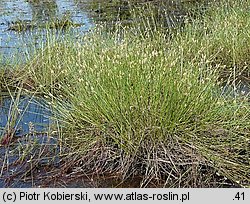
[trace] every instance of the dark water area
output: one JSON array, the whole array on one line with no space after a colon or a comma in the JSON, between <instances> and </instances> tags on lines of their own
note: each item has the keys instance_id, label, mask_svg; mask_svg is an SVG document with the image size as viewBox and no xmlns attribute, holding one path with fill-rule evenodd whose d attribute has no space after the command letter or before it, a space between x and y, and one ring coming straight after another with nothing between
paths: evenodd
<instances>
[{"instance_id":1,"label":"dark water area","mask_svg":"<svg viewBox=\"0 0 250 204\"><path fill-rule=\"evenodd\" d=\"M42 132L47 129L50 123L50 118L51 112L48 106L45 101L39 98L34 98L26 96L22 96L19 100L8 97L3 97L0 101L0 122L1 132L3 132L6 124L10 123L14 123L12 128L17 130L16 135L21 136L26 134L32 131ZM15 119L13 117L14 113L17 115ZM15 107L15 103L17 103L17 107ZM16 121L10 121L14 119Z\"/></svg>"},{"instance_id":2,"label":"dark water area","mask_svg":"<svg viewBox=\"0 0 250 204\"><path fill-rule=\"evenodd\" d=\"M0 188L10 187L13 188L50 187L86 188L89 187L110 187L139 185L139 181L134 180L129 183L125 183L113 177L98 177L92 178L82 175L80 170L74 167L72 171L61 177L59 172L63 171L66 162L61 159L61 155L66 155L68 151L63 147L60 146L60 141L56 130L57 126L56 122L52 118L52 112L47 102L43 99L38 97L22 96L20 98L3 96L0 100ZM6 136L9 130L13 130L13 137L10 143L6 144L2 142Z\"/></svg>"},{"instance_id":3,"label":"dark water area","mask_svg":"<svg viewBox=\"0 0 250 204\"><path fill-rule=\"evenodd\" d=\"M55 166L59 163L58 150L59 152L57 138L51 134L48 134L49 128L52 124L51 118L51 110L44 100L39 98L24 96L18 98L5 97L3 96L0 101L0 133L1 137L0 154L0 187L29 187L34 186L34 183L24 182L22 177L33 168L32 165L38 166L49 165L53 164ZM3 142L10 132L12 133L12 140L8 144Z\"/></svg>"},{"instance_id":4,"label":"dark water area","mask_svg":"<svg viewBox=\"0 0 250 204\"><path fill-rule=\"evenodd\" d=\"M219 90L219 95L223 97L234 99L237 98L237 99L241 99L250 101L250 87L248 82L246 81L242 81L234 85L232 84L226 84L222 87Z\"/></svg>"}]
</instances>

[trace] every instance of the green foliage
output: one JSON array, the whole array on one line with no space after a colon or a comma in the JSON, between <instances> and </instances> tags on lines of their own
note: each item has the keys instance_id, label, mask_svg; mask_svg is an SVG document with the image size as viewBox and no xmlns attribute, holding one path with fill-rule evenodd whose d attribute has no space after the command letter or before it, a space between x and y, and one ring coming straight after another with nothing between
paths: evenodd
<instances>
[{"instance_id":1,"label":"green foliage","mask_svg":"<svg viewBox=\"0 0 250 204\"><path fill-rule=\"evenodd\" d=\"M249 171L250 107L247 97L238 98L221 94L220 89L224 83L232 80L234 86L240 74L247 78L249 73L249 23L250 16L246 10L248 3L243 4L238 3L216 4L207 9L205 16L191 20L191 24L186 22L184 27L164 32L161 27L155 26L154 16L144 19L141 26L129 28L118 25L114 31L108 33L99 27L86 35L79 41L68 39L63 42L59 42L53 37L35 54L34 59L27 63L27 74L46 97L50 100L55 116L60 122L62 137L75 153L79 157L87 158L87 164L97 168L96 163L105 161L100 166L102 172L110 172L119 171L124 177L139 174L144 175L146 180L150 178L164 180L169 187L184 186L210 186L213 181L214 175L213 170L231 181L234 185L249 186ZM208 179L202 173L202 165L211 174ZM94 155L98 153L97 157L87 155Z\"/></svg>"}]
</instances>

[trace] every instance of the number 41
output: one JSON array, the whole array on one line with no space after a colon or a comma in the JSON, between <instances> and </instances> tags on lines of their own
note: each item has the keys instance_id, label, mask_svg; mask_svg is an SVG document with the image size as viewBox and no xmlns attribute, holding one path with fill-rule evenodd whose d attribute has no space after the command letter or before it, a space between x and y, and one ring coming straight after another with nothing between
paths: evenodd
<instances>
[{"instance_id":1,"label":"number 41","mask_svg":"<svg viewBox=\"0 0 250 204\"><path fill-rule=\"evenodd\" d=\"M235 199L240 200L240 199L244 200L245 196L244 197L244 192L240 193L241 192L237 192L235 196Z\"/></svg>"}]
</instances>

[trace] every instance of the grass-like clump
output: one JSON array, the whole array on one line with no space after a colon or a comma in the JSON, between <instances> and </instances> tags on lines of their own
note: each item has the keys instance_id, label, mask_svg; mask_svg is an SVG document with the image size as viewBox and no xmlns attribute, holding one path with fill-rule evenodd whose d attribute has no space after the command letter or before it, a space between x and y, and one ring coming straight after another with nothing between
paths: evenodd
<instances>
[{"instance_id":1,"label":"grass-like clump","mask_svg":"<svg viewBox=\"0 0 250 204\"><path fill-rule=\"evenodd\" d=\"M185 31L176 42L179 44L183 43L187 43L186 49L192 49L183 51L188 55L184 57L188 60L198 60L202 59L210 61L212 65L220 67L221 77L226 78L230 77L231 79L236 78L240 80L246 80L249 82L250 71L249 66L249 48L247 45L250 41L250 34L249 36L250 25L249 21L250 15L247 11L249 8L249 3L244 1L222 1L212 4L205 13L205 15L200 18L193 20L191 24L186 25ZM194 57L195 54L199 57Z\"/></svg>"},{"instance_id":2,"label":"grass-like clump","mask_svg":"<svg viewBox=\"0 0 250 204\"><path fill-rule=\"evenodd\" d=\"M139 30L118 26L116 30L110 33L104 32L99 28L83 37L81 41L68 40L64 42L50 41L35 54L34 59L26 64L27 76L32 80L32 84L50 100L55 116L59 121L62 139L69 147L71 151L68 157L75 158L75 163L85 174L113 174L117 173L124 178L139 176L143 177L141 185L146 186L151 181L157 181L160 185L168 187L218 187L228 185L249 187L250 183L249 153L250 149L250 105L247 97L236 98L234 92L223 95L221 89L226 83L231 84L233 88L243 79L248 82L249 78L249 28L250 16L246 11L250 3L235 3L219 4L211 5L202 17L194 19L181 28L166 32L155 24L147 24L147 18L144 22L145 30Z\"/></svg>"}]
</instances>

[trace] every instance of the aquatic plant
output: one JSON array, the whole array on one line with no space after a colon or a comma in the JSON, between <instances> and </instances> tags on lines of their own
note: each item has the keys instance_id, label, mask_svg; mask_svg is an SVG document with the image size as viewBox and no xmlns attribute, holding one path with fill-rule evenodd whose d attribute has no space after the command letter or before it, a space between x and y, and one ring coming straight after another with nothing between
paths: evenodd
<instances>
[{"instance_id":1,"label":"aquatic plant","mask_svg":"<svg viewBox=\"0 0 250 204\"><path fill-rule=\"evenodd\" d=\"M184 59L186 45L183 43L175 48L171 46L174 40L160 32L151 37L139 38L124 30L122 40L117 41L117 35L108 34L108 39L101 34L94 33L87 35L84 40L85 44L72 44L68 42L47 47L41 58L43 64L38 63L32 72L37 82L42 81L41 85L50 100L62 127L62 137L75 153L76 163L88 173L92 170L101 173L119 172L125 178L140 174L144 176L143 185L153 179L166 182L165 186L213 186L213 180L217 172L222 179L228 179L228 185L248 186L249 178L249 164L248 160L249 152L249 104L246 99L239 99L222 95L218 90L221 85L219 71L209 61L200 59L198 65L195 57L188 62ZM37 73L45 71L43 75ZM45 74L50 77L44 79ZM208 181L206 175L210 175ZM47 86L43 83L47 81Z\"/></svg>"},{"instance_id":2,"label":"aquatic plant","mask_svg":"<svg viewBox=\"0 0 250 204\"><path fill-rule=\"evenodd\" d=\"M70 152L68 156L69 162L65 164L63 171L74 173L73 167L80 169L86 175L115 174L120 176L124 179L131 178L138 175L142 177L141 186L146 186L152 181L166 187L223 187L227 186L240 187L249 187L250 183L249 159L250 149L250 105L247 97L238 98L221 92L221 88L227 82L233 86L234 93L239 74L244 74L247 79L249 58L248 45L248 24L250 16L245 12L247 2L236 1L237 3L230 2L216 3L206 10L204 16L186 21L183 27L165 31L163 26L155 26L154 16L145 18L140 27L124 27L120 24L115 24L116 28L109 33L100 26L77 41L65 38L63 42L53 36L35 53L34 58L26 63L27 77L31 78L38 89L48 100L54 112L54 116L59 122L60 136Z\"/></svg>"},{"instance_id":3,"label":"aquatic plant","mask_svg":"<svg viewBox=\"0 0 250 204\"><path fill-rule=\"evenodd\" d=\"M50 19L50 21L46 22L40 22L25 20L18 20L14 22L9 23L8 31L9 30L18 32L31 31L29 30L40 29L55 29L60 30L69 28L82 26L82 24L76 23L75 23L67 16L63 16L63 18L58 18Z\"/></svg>"},{"instance_id":4,"label":"aquatic plant","mask_svg":"<svg viewBox=\"0 0 250 204\"><path fill-rule=\"evenodd\" d=\"M194 19L192 23L186 25L185 30L175 42L172 46L177 46L184 43L188 45L185 48L184 53L186 53L184 57L187 60L197 59L197 64L202 59L212 62L209 64L220 67L221 77L227 80L229 76L232 82L236 78L238 80L249 81L250 77L249 64L250 58L248 45L250 42L249 32L250 26L249 22L250 16L247 10L249 5L247 2L237 1L232 2L230 1L219 1L209 6L204 15L197 19Z\"/></svg>"}]
</instances>

